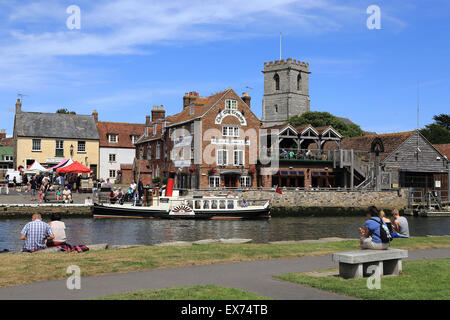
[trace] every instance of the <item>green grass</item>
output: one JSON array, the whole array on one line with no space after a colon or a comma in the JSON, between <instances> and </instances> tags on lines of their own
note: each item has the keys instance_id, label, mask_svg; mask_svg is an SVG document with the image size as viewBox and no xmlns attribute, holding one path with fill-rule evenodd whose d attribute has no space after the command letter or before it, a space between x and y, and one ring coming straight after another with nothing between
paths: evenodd
<instances>
[{"instance_id":1,"label":"green grass","mask_svg":"<svg viewBox=\"0 0 450 320\"><path fill-rule=\"evenodd\" d=\"M173 287L164 289L152 290L146 290L120 294L116 294L98 298L95 300L269 300L269 298L263 297L253 293L233 288L210 285L197 285L195 286Z\"/></svg>"},{"instance_id":2,"label":"green grass","mask_svg":"<svg viewBox=\"0 0 450 320\"><path fill-rule=\"evenodd\" d=\"M284 258L295 258L308 256L327 255L337 252L359 249L359 239L339 242L318 243L308 244L304 243L294 244L218 244L175 247L147 246L116 250L90 251L82 253L49 253L27 254L2 254L0 266L0 287L19 285L39 281L62 279L67 278L66 270L69 265L79 265L83 277L89 276L139 271L153 269L235 262ZM450 247L450 236L442 237L418 237L407 239L396 239L392 247L412 250L418 249Z\"/></svg>"},{"instance_id":3,"label":"green grass","mask_svg":"<svg viewBox=\"0 0 450 320\"><path fill-rule=\"evenodd\" d=\"M400 276L381 277L381 288L378 290L371 290L367 288L367 278L361 279L343 279L336 276L318 277L311 276L304 273L294 273L277 276L280 279L291 282L310 286L315 288L362 299L375 300L446 300L450 299L450 258L445 259L438 259L411 261L407 261L403 262L403 274Z\"/></svg>"}]
</instances>

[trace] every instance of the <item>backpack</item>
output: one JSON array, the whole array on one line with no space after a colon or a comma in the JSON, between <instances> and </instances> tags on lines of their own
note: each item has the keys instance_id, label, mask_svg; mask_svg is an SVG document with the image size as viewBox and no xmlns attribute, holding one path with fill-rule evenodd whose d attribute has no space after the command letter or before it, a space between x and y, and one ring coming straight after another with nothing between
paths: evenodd
<instances>
[{"instance_id":1,"label":"backpack","mask_svg":"<svg viewBox=\"0 0 450 320\"><path fill-rule=\"evenodd\" d=\"M383 244L384 243L388 243L393 240L391 233L390 233L388 228L381 218L380 217L380 221L372 218L370 220L376 221L376 222L380 224L380 238Z\"/></svg>"}]
</instances>

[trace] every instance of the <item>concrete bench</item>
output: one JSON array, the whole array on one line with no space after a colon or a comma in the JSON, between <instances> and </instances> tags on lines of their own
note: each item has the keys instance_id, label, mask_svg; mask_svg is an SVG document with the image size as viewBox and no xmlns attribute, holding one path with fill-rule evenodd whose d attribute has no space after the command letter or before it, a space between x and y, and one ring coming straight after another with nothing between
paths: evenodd
<instances>
[{"instance_id":1,"label":"concrete bench","mask_svg":"<svg viewBox=\"0 0 450 320\"><path fill-rule=\"evenodd\" d=\"M399 275L402 270L402 259L408 257L408 251L405 250L390 248L386 250L362 250L338 253L333 253L332 260L339 263L339 275L345 279L352 278L361 278L371 276L374 271L368 272L368 268L372 266L379 267L379 275Z\"/></svg>"}]
</instances>

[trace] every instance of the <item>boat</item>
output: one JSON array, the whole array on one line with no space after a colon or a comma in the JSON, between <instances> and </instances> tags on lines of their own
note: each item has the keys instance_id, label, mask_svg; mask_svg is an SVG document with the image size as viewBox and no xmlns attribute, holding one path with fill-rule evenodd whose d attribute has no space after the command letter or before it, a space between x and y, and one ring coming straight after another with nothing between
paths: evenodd
<instances>
[{"instance_id":1,"label":"boat","mask_svg":"<svg viewBox=\"0 0 450 320\"><path fill-rule=\"evenodd\" d=\"M250 219L266 219L270 218L270 200L249 200L250 205L242 206L239 197L232 195L212 196L208 195L189 197L183 197L179 196L179 190L173 190L173 183L169 180L167 188L160 198L157 194L155 198L152 191L145 193L143 204L129 203L118 204L104 203L94 203L93 210L93 214L94 218L132 218L155 219L176 219L227 220Z\"/></svg>"}]
</instances>

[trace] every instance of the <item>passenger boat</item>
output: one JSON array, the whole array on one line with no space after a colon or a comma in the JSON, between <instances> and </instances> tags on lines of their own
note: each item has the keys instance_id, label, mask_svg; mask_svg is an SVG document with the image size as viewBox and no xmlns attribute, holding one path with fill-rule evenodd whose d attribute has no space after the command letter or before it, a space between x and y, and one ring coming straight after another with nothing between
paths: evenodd
<instances>
[{"instance_id":1,"label":"passenger boat","mask_svg":"<svg viewBox=\"0 0 450 320\"><path fill-rule=\"evenodd\" d=\"M144 205L139 206L127 203L121 204L99 203L94 203L93 212L94 218L136 218L159 219L199 219L222 220L247 219L266 219L270 218L270 200L249 200L250 205L242 207L239 197L230 195L218 196L211 196L179 197L179 190L173 190L173 185L169 179L168 186L163 196L154 198L152 196L151 201L144 201Z\"/></svg>"}]
</instances>

